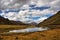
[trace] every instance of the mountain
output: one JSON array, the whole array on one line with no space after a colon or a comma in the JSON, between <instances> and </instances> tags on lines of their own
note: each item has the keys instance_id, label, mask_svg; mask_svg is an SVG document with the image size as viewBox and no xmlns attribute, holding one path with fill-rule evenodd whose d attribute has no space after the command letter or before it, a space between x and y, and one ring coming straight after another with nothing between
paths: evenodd
<instances>
[{"instance_id":1,"label":"mountain","mask_svg":"<svg viewBox=\"0 0 60 40\"><path fill-rule=\"evenodd\" d=\"M4 18L1 16L0 17L0 25L3 24L9 24L9 20Z\"/></svg>"},{"instance_id":2,"label":"mountain","mask_svg":"<svg viewBox=\"0 0 60 40\"><path fill-rule=\"evenodd\" d=\"M7 19L3 18L5 17L0 16L0 26L1 24L4 25L24 25L26 24L19 21L15 21Z\"/></svg>"},{"instance_id":3,"label":"mountain","mask_svg":"<svg viewBox=\"0 0 60 40\"><path fill-rule=\"evenodd\" d=\"M26 24L22 22L18 21L8 20L10 19L5 19L4 17L0 16L0 33L4 32L8 32L10 30L15 30L22 29L35 27L35 25L30 24Z\"/></svg>"},{"instance_id":4,"label":"mountain","mask_svg":"<svg viewBox=\"0 0 60 40\"><path fill-rule=\"evenodd\" d=\"M49 18L38 24L38 26L50 27L59 27L60 29L60 11L58 12L54 15Z\"/></svg>"}]
</instances>

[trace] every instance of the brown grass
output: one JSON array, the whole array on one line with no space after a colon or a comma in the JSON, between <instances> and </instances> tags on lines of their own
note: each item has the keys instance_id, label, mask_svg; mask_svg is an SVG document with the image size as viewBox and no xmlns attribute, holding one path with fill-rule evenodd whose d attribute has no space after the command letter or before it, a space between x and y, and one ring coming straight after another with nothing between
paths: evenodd
<instances>
[{"instance_id":1,"label":"brown grass","mask_svg":"<svg viewBox=\"0 0 60 40\"><path fill-rule=\"evenodd\" d=\"M36 27L33 25L0 25L0 28L25 28L32 27Z\"/></svg>"},{"instance_id":2,"label":"brown grass","mask_svg":"<svg viewBox=\"0 0 60 40\"><path fill-rule=\"evenodd\" d=\"M2 39L6 40L4 39L9 40L17 40L15 39L20 40L60 40L60 29L52 29L54 30L49 30L41 32L28 33L24 34L26 33L20 34L15 34L9 35L11 34L5 35L0 35L0 38L4 38Z\"/></svg>"},{"instance_id":3,"label":"brown grass","mask_svg":"<svg viewBox=\"0 0 60 40\"><path fill-rule=\"evenodd\" d=\"M36 27L33 25L0 25L0 33L3 32L8 32L10 30L16 30L20 29L31 28Z\"/></svg>"}]
</instances>

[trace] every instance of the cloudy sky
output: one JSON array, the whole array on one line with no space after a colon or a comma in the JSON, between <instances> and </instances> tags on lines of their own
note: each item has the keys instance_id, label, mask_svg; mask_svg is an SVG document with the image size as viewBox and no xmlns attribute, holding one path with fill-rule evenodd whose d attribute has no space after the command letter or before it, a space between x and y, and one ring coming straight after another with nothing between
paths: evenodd
<instances>
[{"instance_id":1,"label":"cloudy sky","mask_svg":"<svg viewBox=\"0 0 60 40\"><path fill-rule=\"evenodd\" d=\"M39 23L51 16L55 14L56 14L56 12L60 11L60 6L59 2L60 4L60 0L0 0L0 15L4 17L4 18L8 18L10 20L21 21L25 23L29 23L34 22Z\"/></svg>"}]
</instances>

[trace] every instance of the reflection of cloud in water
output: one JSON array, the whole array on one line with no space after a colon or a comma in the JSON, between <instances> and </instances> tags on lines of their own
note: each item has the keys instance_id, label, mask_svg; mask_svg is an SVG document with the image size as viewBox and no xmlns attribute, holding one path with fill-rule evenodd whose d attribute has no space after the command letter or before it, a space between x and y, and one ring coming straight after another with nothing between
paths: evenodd
<instances>
[{"instance_id":1,"label":"reflection of cloud in water","mask_svg":"<svg viewBox=\"0 0 60 40\"><path fill-rule=\"evenodd\" d=\"M12 30L8 32L10 33L14 32L13 33L25 32L32 32L41 31L48 30L50 28L46 28L38 27L40 28L37 27L33 28L29 28L17 30Z\"/></svg>"}]
</instances>

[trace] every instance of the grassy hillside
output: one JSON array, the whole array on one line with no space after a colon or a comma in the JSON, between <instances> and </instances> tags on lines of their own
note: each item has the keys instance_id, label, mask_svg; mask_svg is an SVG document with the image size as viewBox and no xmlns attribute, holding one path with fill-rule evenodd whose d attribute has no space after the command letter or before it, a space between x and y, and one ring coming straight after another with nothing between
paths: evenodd
<instances>
[{"instance_id":1,"label":"grassy hillside","mask_svg":"<svg viewBox=\"0 0 60 40\"><path fill-rule=\"evenodd\" d=\"M38 24L38 26L47 27L60 27L60 11L58 12L54 15L49 18Z\"/></svg>"}]
</instances>

